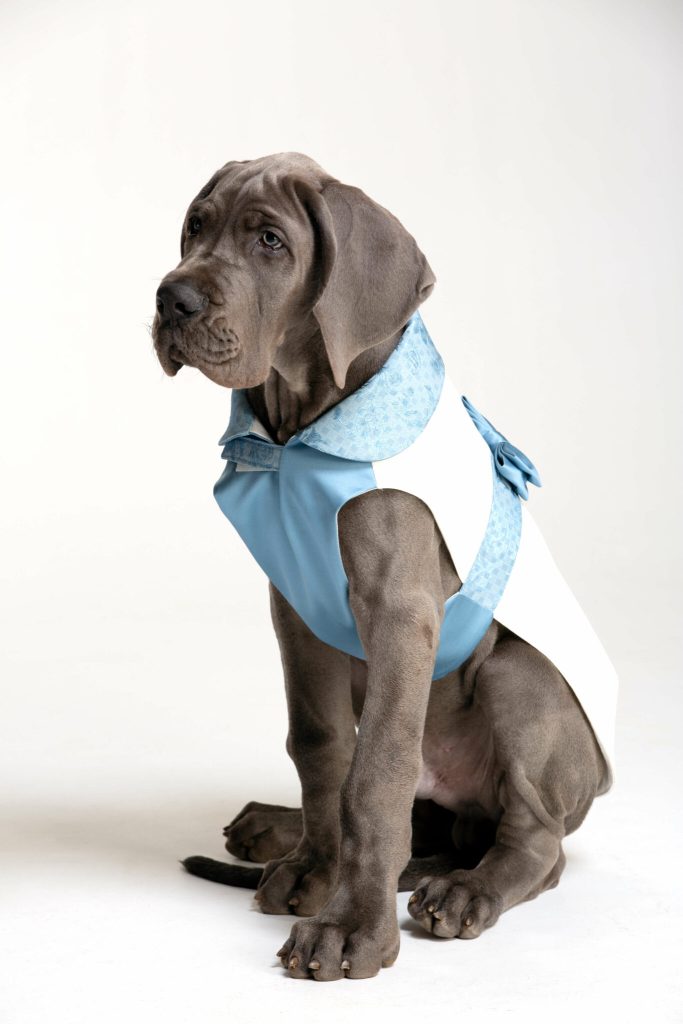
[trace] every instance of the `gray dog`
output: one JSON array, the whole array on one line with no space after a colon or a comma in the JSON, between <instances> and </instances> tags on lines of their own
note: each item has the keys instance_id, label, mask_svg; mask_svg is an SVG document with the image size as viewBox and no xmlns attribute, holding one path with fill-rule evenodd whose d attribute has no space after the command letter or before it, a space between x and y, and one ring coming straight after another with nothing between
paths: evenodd
<instances>
[{"instance_id":1,"label":"gray dog","mask_svg":"<svg viewBox=\"0 0 683 1024\"><path fill-rule=\"evenodd\" d=\"M461 579L430 509L412 493L376 488L346 501L338 517L339 548L348 582L348 599L366 657L358 658L319 639L271 581L269 599L283 664L289 716L287 748L301 780L302 810L249 803L225 830L228 851L265 868L227 865L196 856L184 862L189 871L220 881L254 887L262 912L298 916L278 956L290 977L323 980L371 977L394 962L399 951L396 891L414 889L408 904L413 919L436 937L476 938L506 910L558 884L565 862L561 840L581 824L595 798L611 785L608 764L575 694L549 658L494 619L471 655L456 671L432 680L445 602L461 588ZM164 371L172 377L184 365L193 366L221 387L246 390L249 404L275 445L282 445L377 374L397 346L407 322L436 282L424 256L397 219L355 187L343 184L302 153L280 153L259 159L229 162L215 173L189 206L182 232L180 264L159 285L152 340Z\"/></svg>"}]
</instances>

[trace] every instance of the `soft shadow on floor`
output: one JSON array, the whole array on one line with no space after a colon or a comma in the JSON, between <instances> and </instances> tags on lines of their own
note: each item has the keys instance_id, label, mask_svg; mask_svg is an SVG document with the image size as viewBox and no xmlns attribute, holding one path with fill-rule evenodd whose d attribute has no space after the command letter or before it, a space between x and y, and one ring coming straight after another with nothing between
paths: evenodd
<instances>
[{"instance_id":1,"label":"soft shadow on floor","mask_svg":"<svg viewBox=\"0 0 683 1024\"><path fill-rule=\"evenodd\" d=\"M143 799L138 795L100 803L35 802L17 803L3 813L2 859L10 869L20 869L35 858L43 862L87 862L130 867L134 863L142 870L157 871L160 866L176 865L179 860L192 854L199 853L225 860L235 860L225 850L222 829L241 809L248 800L245 794L208 797L204 794L196 799L186 795L175 798L166 794L156 797L150 793Z\"/></svg>"}]
</instances>

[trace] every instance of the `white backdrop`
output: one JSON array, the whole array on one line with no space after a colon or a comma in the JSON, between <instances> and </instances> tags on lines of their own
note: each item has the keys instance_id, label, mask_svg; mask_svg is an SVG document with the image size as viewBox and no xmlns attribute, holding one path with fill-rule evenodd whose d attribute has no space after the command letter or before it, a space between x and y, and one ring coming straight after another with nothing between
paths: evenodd
<instances>
[{"instance_id":1,"label":"white backdrop","mask_svg":"<svg viewBox=\"0 0 683 1024\"><path fill-rule=\"evenodd\" d=\"M259 1020L369 1012L378 996L395 1017L465 1011L471 1019L569 1020L603 1002L632 1018L646 1010L660 1021L677 1020L680 888L672 866L680 855L678 767L681 465L683 4L661 0L433 0L323 4L305 0L79 3L5 0L0 16L3 140L2 203L2 650L3 872L1 1013L7 1022L57 1021L217 1021L247 1012ZM297 778L284 750L286 723L278 651L269 621L266 580L216 506L210 490L222 467L217 442L229 419L229 394L188 368L166 379L148 337L157 283L178 262L181 219L190 200L218 166L283 150L300 150L392 211L414 235L438 278L421 314L438 348L471 399L538 465L544 485L530 503L554 554L616 664L622 680L615 786L566 845L570 863L558 889L512 912L475 943L423 940L410 926L400 897L403 950L396 966L371 982L294 986L272 957L292 922L254 913L248 894L203 884L183 874L176 859L193 852L221 855L221 828L249 798L297 804Z\"/></svg>"}]
</instances>

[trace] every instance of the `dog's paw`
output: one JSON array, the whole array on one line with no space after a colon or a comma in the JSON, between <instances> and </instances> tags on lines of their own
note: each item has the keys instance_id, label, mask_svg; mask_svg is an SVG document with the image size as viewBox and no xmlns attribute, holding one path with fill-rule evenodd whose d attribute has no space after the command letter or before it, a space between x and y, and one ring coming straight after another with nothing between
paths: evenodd
<instances>
[{"instance_id":1,"label":"dog's paw","mask_svg":"<svg viewBox=\"0 0 683 1024\"><path fill-rule=\"evenodd\" d=\"M488 882L478 878L475 871L457 870L441 877L427 877L422 879L408 901L409 914L427 931L442 938L476 938L487 928L495 924L502 910L502 897Z\"/></svg>"},{"instance_id":2,"label":"dog's paw","mask_svg":"<svg viewBox=\"0 0 683 1024\"><path fill-rule=\"evenodd\" d=\"M255 898L262 912L269 914L293 914L304 917L313 916L324 906L330 894L336 875L336 861L320 856L303 842L293 852L282 858L270 861L265 868Z\"/></svg>"},{"instance_id":3,"label":"dog's paw","mask_svg":"<svg viewBox=\"0 0 683 1024\"><path fill-rule=\"evenodd\" d=\"M300 809L264 804L252 800L240 812L223 830L223 834L226 838L225 848L234 856L240 859L261 863L283 857L296 848L302 837L303 831L302 813Z\"/></svg>"},{"instance_id":4,"label":"dog's paw","mask_svg":"<svg viewBox=\"0 0 683 1024\"><path fill-rule=\"evenodd\" d=\"M357 919L349 921L337 920L334 915L324 912L319 916L295 924L289 937L277 954L290 977L329 981L345 978L358 979L370 978L378 974L381 968L391 966L398 956L400 940L395 911L389 911L383 920L364 922Z\"/></svg>"}]
</instances>

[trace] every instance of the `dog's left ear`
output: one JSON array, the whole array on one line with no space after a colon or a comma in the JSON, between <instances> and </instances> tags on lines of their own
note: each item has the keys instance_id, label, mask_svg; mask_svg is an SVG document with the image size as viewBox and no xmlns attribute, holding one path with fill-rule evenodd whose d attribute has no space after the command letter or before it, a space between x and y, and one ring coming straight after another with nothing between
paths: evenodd
<instances>
[{"instance_id":1,"label":"dog's left ear","mask_svg":"<svg viewBox=\"0 0 683 1024\"><path fill-rule=\"evenodd\" d=\"M357 187L345 185L333 178L320 191L304 182L296 191L307 209L316 233L316 258L319 275L312 311L320 327L336 385L340 389L344 388L348 366L360 353L395 334L432 291L436 278L415 241L393 214L371 199Z\"/></svg>"}]
</instances>

